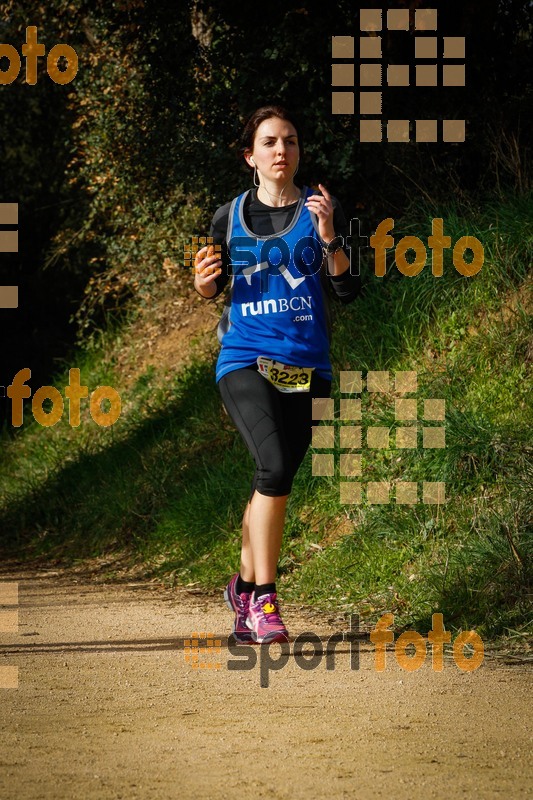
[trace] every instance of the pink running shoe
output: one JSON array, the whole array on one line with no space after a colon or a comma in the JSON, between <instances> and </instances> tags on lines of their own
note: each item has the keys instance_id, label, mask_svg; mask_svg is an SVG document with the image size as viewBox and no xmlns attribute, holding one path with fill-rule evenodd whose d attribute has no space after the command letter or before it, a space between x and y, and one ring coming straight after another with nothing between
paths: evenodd
<instances>
[{"instance_id":1,"label":"pink running shoe","mask_svg":"<svg viewBox=\"0 0 533 800\"><path fill-rule=\"evenodd\" d=\"M250 601L248 618L246 623L252 632L253 640L258 644L276 642L289 641L289 637L288 632L281 618L277 602L277 597L276 593L271 593L261 596L256 600L253 592Z\"/></svg>"},{"instance_id":2,"label":"pink running shoe","mask_svg":"<svg viewBox=\"0 0 533 800\"><path fill-rule=\"evenodd\" d=\"M224 591L224 598L228 608L235 613L235 618L232 630L232 636L237 644L247 644L254 643L250 629L246 626L246 620L248 616L251 594L247 593L237 594L235 587L238 576L238 573L234 574Z\"/></svg>"}]
</instances>

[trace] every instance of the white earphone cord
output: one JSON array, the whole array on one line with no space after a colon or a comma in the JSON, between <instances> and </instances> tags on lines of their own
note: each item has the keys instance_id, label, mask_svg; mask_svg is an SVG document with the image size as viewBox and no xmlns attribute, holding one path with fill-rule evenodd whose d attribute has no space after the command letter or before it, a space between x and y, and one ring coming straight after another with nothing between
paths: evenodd
<instances>
[{"instance_id":1,"label":"white earphone cord","mask_svg":"<svg viewBox=\"0 0 533 800\"><path fill-rule=\"evenodd\" d=\"M290 180L284 185L279 195L271 194L260 182L256 182L257 174L257 168L253 157L250 157L250 161L254 163L254 170L253 183L256 188L263 188L266 193L271 197L275 197L281 200L282 195L284 190L288 184L293 179L297 172L299 167L299 158L297 163L297 167L294 174Z\"/></svg>"}]
</instances>

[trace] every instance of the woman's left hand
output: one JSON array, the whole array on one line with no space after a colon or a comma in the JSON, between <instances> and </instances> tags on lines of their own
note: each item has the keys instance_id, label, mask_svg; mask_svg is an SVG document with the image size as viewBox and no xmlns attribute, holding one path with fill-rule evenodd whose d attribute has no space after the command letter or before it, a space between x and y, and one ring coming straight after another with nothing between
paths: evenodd
<instances>
[{"instance_id":1,"label":"woman's left hand","mask_svg":"<svg viewBox=\"0 0 533 800\"><path fill-rule=\"evenodd\" d=\"M308 209L316 214L318 218L318 224L320 237L326 242L331 241L335 236L335 232L333 222L333 209L331 197L328 191L320 182L318 185L322 195L310 195L305 204Z\"/></svg>"}]
</instances>

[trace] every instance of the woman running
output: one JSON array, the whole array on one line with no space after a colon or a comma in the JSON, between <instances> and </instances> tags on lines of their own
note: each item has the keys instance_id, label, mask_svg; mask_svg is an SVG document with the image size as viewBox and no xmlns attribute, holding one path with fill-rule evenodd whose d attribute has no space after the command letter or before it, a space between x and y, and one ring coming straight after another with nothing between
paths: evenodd
<instances>
[{"instance_id":1,"label":"woman running","mask_svg":"<svg viewBox=\"0 0 533 800\"><path fill-rule=\"evenodd\" d=\"M280 615L276 589L276 576L284 526L286 505L294 477L309 447L312 433L312 398L329 397L332 375L329 354L330 329L327 294L331 289L342 302L349 302L359 294L360 280L349 272L349 259L343 245L348 228L340 205L321 183L319 193L293 182L304 147L294 116L279 105L260 107L245 124L240 152L253 172L253 187L215 211L209 234L222 250L217 256L209 245L196 254L195 288L204 298L214 298L223 290L231 276L231 289L218 330L221 348L215 375L223 403L257 465L242 523L241 570L230 579L223 596L235 616L232 634L237 643L288 641L288 633Z\"/></svg>"}]
</instances>

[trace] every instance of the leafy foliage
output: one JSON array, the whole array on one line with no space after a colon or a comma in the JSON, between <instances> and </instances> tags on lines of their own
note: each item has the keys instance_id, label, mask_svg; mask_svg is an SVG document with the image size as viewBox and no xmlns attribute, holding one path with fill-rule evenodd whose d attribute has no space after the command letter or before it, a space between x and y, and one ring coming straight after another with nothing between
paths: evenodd
<instances>
[{"instance_id":1,"label":"leafy foliage","mask_svg":"<svg viewBox=\"0 0 533 800\"><path fill-rule=\"evenodd\" d=\"M389 116L424 117L468 117L469 127L466 144L358 145L356 116L331 115L331 35L359 35L358 11L346 0L327 3L274 2L266 9L204 0L179 4L149 0L125 0L116 3L55 0L45 5L37 0L3 3L0 18L2 40L22 44L27 24L35 24L46 47L65 41L79 52L79 72L71 84L59 87L46 76L44 59L40 59L38 85L25 86L23 75L0 92L0 111L5 129L17 133L2 143L2 197L15 197L32 218L32 241L22 259L48 269L52 293L60 282L81 342L94 326L105 327L107 315L146 297L145 286L161 281L161 256L179 257L183 240L205 227L214 209L249 183L236 149L244 118L261 103L278 101L294 109L300 118L305 146L299 177L306 183L327 182L350 214L353 209L370 223L406 208L414 192L439 202L453 195L465 198L497 186L502 193L511 185L523 191L529 187L527 127L522 122L531 104L531 87L525 66L531 58L532 7L528 2L486 2L480 16L476 0L462 3L460 13L439 2L439 34L466 35L468 76L466 89L434 92L411 88L390 97ZM413 62L413 34L386 35L387 48L396 64Z\"/></svg>"}]
</instances>

